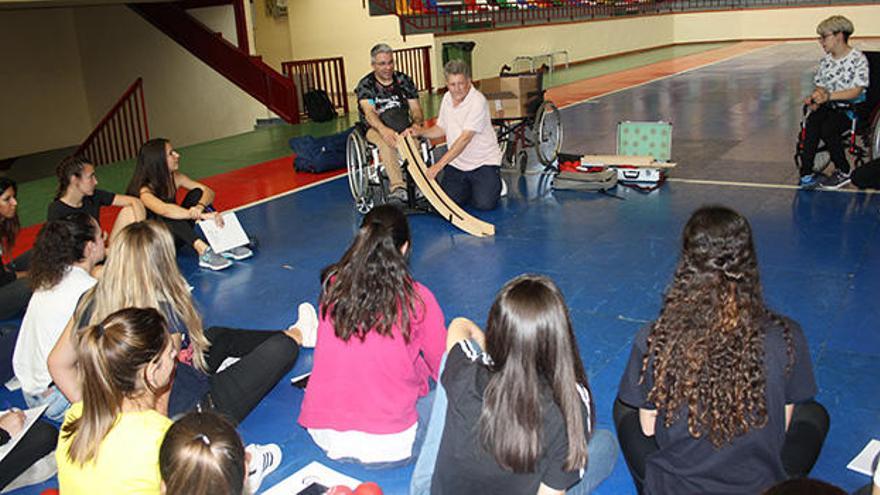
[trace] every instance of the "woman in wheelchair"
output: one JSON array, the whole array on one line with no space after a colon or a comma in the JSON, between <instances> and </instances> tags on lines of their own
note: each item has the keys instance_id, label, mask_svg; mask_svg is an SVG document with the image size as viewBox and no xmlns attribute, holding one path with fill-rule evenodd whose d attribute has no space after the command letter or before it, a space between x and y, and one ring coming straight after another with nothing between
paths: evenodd
<instances>
[{"instance_id":1,"label":"woman in wheelchair","mask_svg":"<svg viewBox=\"0 0 880 495\"><path fill-rule=\"evenodd\" d=\"M822 185L829 188L840 188L850 182L850 165L846 156L841 136L852 124L846 111L835 106L841 103L857 103L864 99L864 93L869 84L869 67L867 58L862 52L849 46L848 41L854 30L852 22L843 16L832 16L821 22L816 28L820 43L826 54L822 59L814 78L815 90L803 101L809 110L799 151L800 167L800 178L799 185L803 188L812 188L820 185L813 166L820 140L825 143L836 170L828 182Z\"/></svg>"}]
</instances>

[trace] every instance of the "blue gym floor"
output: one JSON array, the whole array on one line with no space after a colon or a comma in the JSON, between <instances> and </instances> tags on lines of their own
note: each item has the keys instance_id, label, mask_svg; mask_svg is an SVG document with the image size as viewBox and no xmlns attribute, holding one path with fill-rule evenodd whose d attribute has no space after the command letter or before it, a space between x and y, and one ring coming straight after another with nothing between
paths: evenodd
<instances>
[{"instance_id":1,"label":"blue gym floor","mask_svg":"<svg viewBox=\"0 0 880 495\"><path fill-rule=\"evenodd\" d=\"M496 225L496 237L484 239L468 236L435 215L410 216L414 236L411 261L412 274L434 292L449 321L459 314L483 323L496 291L505 281L525 271L551 275L566 295L598 408L599 427L611 428L611 407L634 333L657 314L677 257L681 228L693 210L707 203L731 206L748 217L754 229L766 297L772 307L800 322L806 334L820 391L819 398L833 418L830 433L812 475L852 491L869 480L845 468L870 438L880 438L880 408L877 364L880 359L880 307L876 303L880 287L880 200L876 195L856 192L798 191L790 187L796 180L792 159L801 99L808 90L820 52L817 43L789 43L771 47L564 109L565 152L612 153L618 120L665 120L674 124L673 159L679 163L667 184L649 195L619 186L612 195L548 191L538 176L505 175L512 188L497 210L478 216ZM342 256L361 218L352 209L347 183L341 178L239 211L243 225L261 241L256 257L221 273L199 270L191 258L181 262L207 323L250 328L281 328L292 322L299 301L317 302L320 269ZM412 467L379 471L328 461L296 422L303 394L284 379L240 426L245 442L280 443L284 454L282 466L262 483L265 490L315 459L357 479L377 481L387 494L406 494ZM635 493L622 457L611 477L596 491L600 494ZM303 351L290 377L310 370L311 351ZM32 494L52 483L16 492Z\"/></svg>"}]
</instances>

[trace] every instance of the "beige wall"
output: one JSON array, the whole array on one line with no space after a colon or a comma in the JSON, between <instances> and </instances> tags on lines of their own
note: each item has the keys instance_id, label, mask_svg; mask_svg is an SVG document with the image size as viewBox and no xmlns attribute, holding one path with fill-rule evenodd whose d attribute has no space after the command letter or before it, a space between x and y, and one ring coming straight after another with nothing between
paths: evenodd
<instances>
[{"instance_id":1,"label":"beige wall","mask_svg":"<svg viewBox=\"0 0 880 495\"><path fill-rule=\"evenodd\" d=\"M397 16L370 17L367 9L363 8L358 0L288 0L288 17L293 59L304 59L343 56L344 60L348 90L352 91L361 77L371 70L369 56L369 49L377 43L384 42L397 49L416 46L433 45L433 35L418 35L408 36L405 43L401 37Z\"/></svg>"},{"instance_id":2,"label":"beige wall","mask_svg":"<svg viewBox=\"0 0 880 495\"><path fill-rule=\"evenodd\" d=\"M814 38L816 25L828 16L836 14L847 16L855 25L855 36L880 36L880 6L873 5L790 8L777 10L768 9L680 14L673 15L675 38L676 43L736 39L765 39Z\"/></svg>"},{"instance_id":3,"label":"beige wall","mask_svg":"<svg viewBox=\"0 0 880 495\"><path fill-rule=\"evenodd\" d=\"M253 32L255 43L255 53L262 56L264 61L277 70L281 71L281 63L292 59L290 30L288 17L275 18L269 15L265 0L254 0L253 7ZM288 3L293 5L293 0Z\"/></svg>"},{"instance_id":4,"label":"beige wall","mask_svg":"<svg viewBox=\"0 0 880 495\"><path fill-rule=\"evenodd\" d=\"M143 77L151 135L168 137L178 145L192 144L252 130L256 119L267 115L267 109L124 6L77 8L76 19L87 96L93 122L101 117L129 84L139 76ZM193 14L207 25L224 33L224 38L235 40L233 15L230 7L214 7L199 10Z\"/></svg>"},{"instance_id":5,"label":"beige wall","mask_svg":"<svg viewBox=\"0 0 880 495\"><path fill-rule=\"evenodd\" d=\"M0 109L0 159L78 144L90 131L89 115L80 63L80 53L77 45L73 14L70 9L44 9L46 10L1 11L0 16Z\"/></svg>"},{"instance_id":6,"label":"beige wall","mask_svg":"<svg viewBox=\"0 0 880 495\"><path fill-rule=\"evenodd\" d=\"M571 61L582 60L607 55L674 43L672 16L652 16L640 18L616 19L604 21L538 26L526 28L461 34L452 36L437 36L435 52L441 54L442 43L457 41L475 41L476 45L473 54L474 79L480 79L495 76L504 64L509 64L516 56L537 54L560 50L567 50ZM441 74L442 62L437 56L437 74Z\"/></svg>"},{"instance_id":7,"label":"beige wall","mask_svg":"<svg viewBox=\"0 0 880 495\"><path fill-rule=\"evenodd\" d=\"M478 79L495 75L501 66L512 61L514 57L558 50L567 50L572 61L589 59L613 54L676 43L748 39L793 38L811 38L815 36L815 26L823 19L836 13L849 17L856 24L856 36L880 36L880 7L873 5L860 6L846 6L749 10L660 15L630 19L617 19L566 24L539 26L517 29L435 36L435 52L440 54L442 43L453 41L473 41L477 43L473 55L474 77ZM439 75L442 63L438 59L435 65Z\"/></svg>"}]
</instances>

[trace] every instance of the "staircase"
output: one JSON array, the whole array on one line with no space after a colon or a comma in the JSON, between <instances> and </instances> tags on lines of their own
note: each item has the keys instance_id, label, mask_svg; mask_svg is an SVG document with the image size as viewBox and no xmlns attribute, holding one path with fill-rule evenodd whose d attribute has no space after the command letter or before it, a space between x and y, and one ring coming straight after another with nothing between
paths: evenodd
<instances>
[{"instance_id":1,"label":"staircase","mask_svg":"<svg viewBox=\"0 0 880 495\"><path fill-rule=\"evenodd\" d=\"M128 7L191 53L249 94L289 123L299 123L300 115L293 81L284 76L262 61L261 57L249 55L246 42L242 40L242 33L238 32L241 48L229 42L190 15L179 3L128 3ZM240 10L236 9L237 19Z\"/></svg>"}]
</instances>

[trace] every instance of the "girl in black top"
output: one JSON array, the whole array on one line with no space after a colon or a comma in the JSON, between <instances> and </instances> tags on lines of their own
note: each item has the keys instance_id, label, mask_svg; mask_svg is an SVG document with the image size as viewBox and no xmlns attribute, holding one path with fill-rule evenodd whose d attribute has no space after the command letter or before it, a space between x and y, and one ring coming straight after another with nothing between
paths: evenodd
<instances>
[{"instance_id":1,"label":"girl in black top","mask_svg":"<svg viewBox=\"0 0 880 495\"><path fill-rule=\"evenodd\" d=\"M32 293L26 280L28 252L12 262L11 257L12 251L20 226L19 218L17 212L17 184L11 179L0 176L0 257L0 311L0 320L15 316L25 309Z\"/></svg>"},{"instance_id":2,"label":"girl in black top","mask_svg":"<svg viewBox=\"0 0 880 495\"><path fill-rule=\"evenodd\" d=\"M157 138L146 142L139 151L137 162L132 178L127 188L127 194L140 199L147 211L148 217L158 219L168 226L174 237L176 248L193 249L199 256L199 266L213 270L221 270L231 266L231 260L243 260L253 256L252 250L245 246L240 246L221 253L215 253L205 240L198 236L195 230L195 221L214 220L219 227L223 227L223 218L217 211L210 211L216 193L205 184L196 181L179 171L180 154L175 150L167 139ZM182 188L188 191L180 205L175 202L178 188Z\"/></svg>"},{"instance_id":3,"label":"girl in black top","mask_svg":"<svg viewBox=\"0 0 880 495\"><path fill-rule=\"evenodd\" d=\"M533 275L523 275L510 281L501 289L490 311L485 338L479 328L468 320L457 318L449 327L448 342L449 352L441 381L448 397L445 425L431 485L431 494L537 494L588 493L611 472L618 453L612 435L606 431L594 431L594 407L565 302L560 291L549 278ZM484 344L486 353L478 351Z\"/></svg>"},{"instance_id":4,"label":"girl in black top","mask_svg":"<svg viewBox=\"0 0 880 495\"><path fill-rule=\"evenodd\" d=\"M681 257L658 319L635 336L632 353L621 383L614 415L621 446L639 491L651 494L726 494L759 493L788 476L806 476L816 459L828 428L827 412L811 399L817 392L805 339L797 324L770 311L764 303L750 226L744 217L725 207L703 207L694 213L684 229Z\"/></svg>"}]
</instances>

